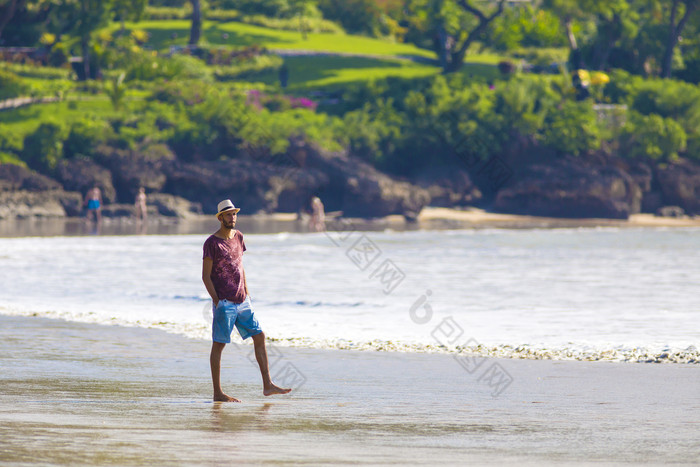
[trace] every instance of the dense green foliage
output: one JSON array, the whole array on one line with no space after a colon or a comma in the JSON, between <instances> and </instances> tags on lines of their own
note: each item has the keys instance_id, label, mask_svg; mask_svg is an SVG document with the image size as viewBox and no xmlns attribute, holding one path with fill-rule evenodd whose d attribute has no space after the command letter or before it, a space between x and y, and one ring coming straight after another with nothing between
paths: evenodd
<instances>
[{"instance_id":1,"label":"dense green foliage","mask_svg":"<svg viewBox=\"0 0 700 467\"><path fill-rule=\"evenodd\" d=\"M29 86L14 73L7 71L0 70L0 99L7 99L25 96L29 90Z\"/></svg>"},{"instance_id":2,"label":"dense green foliage","mask_svg":"<svg viewBox=\"0 0 700 467\"><path fill-rule=\"evenodd\" d=\"M168 146L180 160L195 161L245 157L274 157L286 153L292 141L302 140L329 150L345 149L389 172L411 176L436 163L457 164L469 169L508 151L515 142L527 140L531 151L581 157L600 152L664 162L680 157L700 158L700 89L700 54L696 39L700 21L690 2L679 2L677 17L689 14L681 42L673 46L673 73L687 82L656 77L662 70L671 19L657 1L625 0L545 1L538 5L509 5L499 13L495 3L482 11L495 15L467 49L465 62L450 73L436 59L435 32L464 45L465 35L479 24L476 16L453 0L372 1L209 0L204 6L203 41L198 47L187 48L190 2L173 0L146 3L105 2L80 25L68 24L67 18L88 2L27 1L0 36L25 45L41 45L47 54L39 58L10 57L0 70L0 99L19 97L51 97L60 101L0 112L0 163L20 163L50 174L62 159L99 157L101 145L122 149ZM569 34L577 40L576 51L588 69L606 69L612 62L624 69L609 70L610 81L591 79L584 95L574 85L566 63L573 48ZM70 55L82 55L86 42L92 71L99 71L100 80L75 81L81 67L67 63ZM529 73L520 60L553 74ZM291 51L285 58L273 49ZM147 21L131 22L143 14Z\"/></svg>"},{"instance_id":3,"label":"dense green foliage","mask_svg":"<svg viewBox=\"0 0 700 467\"><path fill-rule=\"evenodd\" d=\"M46 121L41 123L37 129L32 133L27 135L24 140L23 149L21 154L23 159L30 167L43 172L49 171L55 168L58 162L63 157L63 147L66 136L66 129L64 125L56 121Z\"/></svg>"}]
</instances>

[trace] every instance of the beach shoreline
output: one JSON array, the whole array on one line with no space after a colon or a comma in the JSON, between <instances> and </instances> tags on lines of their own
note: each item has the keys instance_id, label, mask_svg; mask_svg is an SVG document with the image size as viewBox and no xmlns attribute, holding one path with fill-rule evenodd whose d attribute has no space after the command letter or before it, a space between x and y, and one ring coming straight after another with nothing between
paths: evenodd
<instances>
[{"instance_id":1,"label":"beach shoreline","mask_svg":"<svg viewBox=\"0 0 700 467\"><path fill-rule=\"evenodd\" d=\"M76 465L133 465L158 464L217 465L223 462L322 465L354 462L376 465L462 465L466 462L527 465L640 464L695 464L700 453L696 437L700 408L696 398L697 370L693 365L664 365L487 359L471 373L447 355L282 348L272 352L272 377L295 388L291 395L268 399L261 395L260 378L247 346L232 346L224 352L222 380L225 389L244 401L240 404L211 403L208 367L209 342L155 330L0 315L0 437L0 462L16 465L69 463ZM673 433L673 443L668 441L666 433Z\"/></svg>"},{"instance_id":2,"label":"beach shoreline","mask_svg":"<svg viewBox=\"0 0 700 467\"><path fill-rule=\"evenodd\" d=\"M488 212L478 208L460 209L435 207L425 207L415 221L408 221L403 216L397 215L374 219L346 218L329 215L326 221L326 228L330 231L350 228L360 231L371 231L394 230L398 231L480 229L494 228L505 229L606 228L632 228L647 227L670 228L700 227L700 217L677 218L661 217L650 214L634 214L627 220L587 218L553 218ZM152 234L163 235L204 234L216 230L217 220L211 215L193 215L185 219L162 217L149 219L145 224L130 218L104 218L101 226L97 228L82 218L37 218L0 220L0 237L106 235L135 235ZM247 233L309 233L307 217L299 218L296 213L239 214L239 227Z\"/></svg>"}]
</instances>

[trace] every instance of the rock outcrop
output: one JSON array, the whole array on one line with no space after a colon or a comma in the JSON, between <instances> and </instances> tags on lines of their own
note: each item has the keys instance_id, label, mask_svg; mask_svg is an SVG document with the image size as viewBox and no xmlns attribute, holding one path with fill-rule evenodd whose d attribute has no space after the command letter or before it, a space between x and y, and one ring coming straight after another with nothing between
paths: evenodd
<instances>
[{"instance_id":1,"label":"rock outcrop","mask_svg":"<svg viewBox=\"0 0 700 467\"><path fill-rule=\"evenodd\" d=\"M406 181L398 180L380 172L369 164L343 154L329 154L309 149L305 159L305 166L319 171L328 177L328 182L319 193L328 210L341 210L345 216L370 218L398 214L414 220L423 208L430 202L430 196L427 190Z\"/></svg>"},{"instance_id":2,"label":"rock outcrop","mask_svg":"<svg viewBox=\"0 0 700 467\"><path fill-rule=\"evenodd\" d=\"M663 204L669 206L677 206L683 209L687 214L694 215L700 214L700 166L699 166L688 161L683 160L658 167L656 167L656 176Z\"/></svg>"},{"instance_id":3,"label":"rock outcrop","mask_svg":"<svg viewBox=\"0 0 700 467\"><path fill-rule=\"evenodd\" d=\"M358 217L380 217L393 214L415 217L430 200L429 192L408 182L397 180L378 171L368 164L342 154L328 154L307 147L302 155L297 147L295 153L285 161L262 161L251 159L242 159L206 162L194 164L176 161L164 168L167 178L164 191L201 203L205 212L211 213L218 201L224 198L232 198L247 213L280 211L295 212L307 209L311 196L321 196L327 210L342 211L345 216Z\"/></svg>"},{"instance_id":4,"label":"rock outcrop","mask_svg":"<svg viewBox=\"0 0 700 467\"><path fill-rule=\"evenodd\" d=\"M51 174L54 179L17 165L0 164L0 218L43 216L78 216L83 214L83 195L94 185L102 189L105 217L132 216L135 195L141 185L146 188L150 214L186 218L203 213L212 214L220 199L231 198L247 214L262 212L297 212L308 209L311 197L320 196L327 211L341 211L344 216L370 218L398 214L414 220L425 205L446 206L490 205L494 211L551 217L624 219L639 211L656 213L666 206L674 206L689 215L700 215L700 165L686 160L663 164L594 155L585 158L561 157L536 153L529 158L508 157L509 178L504 185L485 193L464 168L436 167L422 172L409 181L380 172L371 165L344 152L332 153L320 150L301 141L291 141L287 153L273 156L240 152L237 159L190 163L178 160L165 145L152 145L132 151L101 146L93 159L79 157L61 161Z\"/></svg>"},{"instance_id":5,"label":"rock outcrop","mask_svg":"<svg viewBox=\"0 0 700 467\"><path fill-rule=\"evenodd\" d=\"M57 191L45 192L32 192L21 190L22 191L6 192L0 193L0 219L28 218L29 217L65 217L66 213L61 203L55 197L58 193Z\"/></svg>"},{"instance_id":6,"label":"rock outcrop","mask_svg":"<svg viewBox=\"0 0 700 467\"><path fill-rule=\"evenodd\" d=\"M195 164L175 161L164 169L167 179L164 187L164 191L198 203L203 207L205 213L214 213L217 204L221 199L230 198L248 214L259 212L272 212L282 209L293 211L299 209L309 196L327 182L327 178L320 172L311 170L298 171L250 160L227 160L219 161L202 162Z\"/></svg>"},{"instance_id":7,"label":"rock outcrop","mask_svg":"<svg viewBox=\"0 0 700 467\"><path fill-rule=\"evenodd\" d=\"M144 187L148 193L156 193L161 192L167 180L164 168L177 158L167 146L160 144L153 144L136 150L124 150L103 146L98 149L97 159L111 174L114 187L118 196L118 201L124 203L133 202L140 187Z\"/></svg>"},{"instance_id":8,"label":"rock outcrop","mask_svg":"<svg viewBox=\"0 0 700 467\"><path fill-rule=\"evenodd\" d=\"M197 215L203 214L202 207L200 203L193 203L183 198L169 194L159 193L155 193L148 196L147 201L149 206L154 208L156 214L169 217L175 217L183 219L191 218Z\"/></svg>"},{"instance_id":9,"label":"rock outcrop","mask_svg":"<svg viewBox=\"0 0 700 467\"><path fill-rule=\"evenodd\" d=\"M0 164L0 192L4 192L24 190L29 191L45 191L58 190L62 189L61 184L54 180L29 169L13 164Z\"/></svg>"},{"instance_id":10,"label":"rock outcrop","mask_svg":"<svg viewBox=\"0 0 700 467\"><path fill-rule=\"evenodd\" d=\"M499 191L494 202L494 209L503 212L551 217L584 218L603 218L626 219L631 214L640 212L642 195L642 190L632 177L622 169L609 165L588 165L575 158L571 157L558 160L548 165L536 164L526 169L524 173L516 177L513 182Z\"/></svg>"},{"instance_id":11,"label":"rock outcrop","mask_svg":"<svg viewBox=\"0 0 700 467\"><path fill-rule=\"evenodd\" d=\"M45 176L23 167L11 164L0 164L0 219L6 219L36 217L64 217L68 215L79 215L80 211L81 197L80 193L64 191L59 183Z\"/></svg>"},{"instance_id":12,"label":"rock outcrop","mask_svg":"<svg viewBox=\"0 0 700 467\"><path fill-rule=\"evenodd\" d=\"M78 192L84 194L91 188L95 186L99 187L101 191L103 199L105 203L113 203L117 201L117 193L113 184L111 171L90 159L83 157L61 161L55 169L56 178L65 190Z\"/></svg>"},{"instance_id":13,"label":"rock outcrop","mask_svg":"<svg viewBox=\"0 0 700 467\"><path fill-rule=\"evenodd\" d=\"M482 193L473 182L467 172L457 167L442 166L428 169L418 174L414 179L416 184L427 191L430 197L430 206L446 207L467 206L477 204L482 198Z\"/></svg>"}]
</instances>

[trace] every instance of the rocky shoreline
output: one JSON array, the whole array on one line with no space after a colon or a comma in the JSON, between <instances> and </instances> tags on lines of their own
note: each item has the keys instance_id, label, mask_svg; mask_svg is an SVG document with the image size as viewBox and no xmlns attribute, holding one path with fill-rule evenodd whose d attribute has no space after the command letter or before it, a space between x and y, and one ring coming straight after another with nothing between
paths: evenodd
<instances>
[{"instance_id":1,"label":"rocky shoreline","mask_svg":"<svg viewBox=\"0 0 700 467\"><path fill-rule=\"evenodd\" d=\"M426 206L462 209L475 207L496 213L567 219L610 219L625 220L642 212L672 218L689 218L700 214L700 164L683 159L669 164L654 164L602 156L553 158L541 157L523 157L523 152L502 156L500 172L474 171L462 164L432 168L405 179L383 173L367 163L346 153L329 153L300 142L292 142L287 153L277 156L248 153L237 159L191 162L179 161L165 145L153 145L141 150L122 150L109 147L99 147L97 157L62 160L50 173L43 174L16 165L0 164L0 219L83 217L83 194L92 186L100 187L104 201L103 216L107 218L127 218L132 216L134 198L140 186L147 188L149 217L188 219L212 213L219 199L231 198L249 214L286 212L303 213L312 195L321 197L327 210L340 213L345 217L370 219L398 215L410 222L416 221ZM504 169L509 177L503 179Z\"/></svg>"}]
</instances>

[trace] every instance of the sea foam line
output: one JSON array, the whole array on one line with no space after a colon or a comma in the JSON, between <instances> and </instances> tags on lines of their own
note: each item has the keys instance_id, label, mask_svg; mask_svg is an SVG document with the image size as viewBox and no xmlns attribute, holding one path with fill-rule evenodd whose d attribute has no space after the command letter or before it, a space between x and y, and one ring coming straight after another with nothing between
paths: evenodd
<instances>
[{"instance_id":1,"label":"sea foam line","mask_svg":"<svg viewBox=\"0 0 700 467\"><path fill-rule=\"evenodd\" d=\"M599 361L641 363L657 363L700 364L700 352L694 345L684 349L666 349L659 351L653 351L643 347L629 348L583 350L568 348L548 348L525 345L514 346L510 344L461 346L450 347L438 344L428 344L376 339L370 340L323 339L307 337L287 337L267 335L267 340L272 344L282 347L289 347L330 350L372 351L418 353L436 353L452 355L458 358L496 358L542 360ZM210 339L211 332L209 323L180 323L168 321L130 320L115 317L105 318L91 312L31 311L0 307L0 314L16 316L36 317L101 325L110 325L156 329L194 339ZM243 343L235 334L231 337L239 344Z\"/></svg>"}]
</instances>

